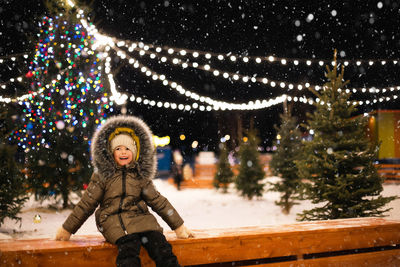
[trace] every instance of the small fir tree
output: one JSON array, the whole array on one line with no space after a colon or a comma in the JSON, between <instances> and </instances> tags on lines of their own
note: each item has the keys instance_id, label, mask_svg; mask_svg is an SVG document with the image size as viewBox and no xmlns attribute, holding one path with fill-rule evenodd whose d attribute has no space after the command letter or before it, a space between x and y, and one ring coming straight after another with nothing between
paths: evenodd
<instances>
[{"instance_id":1,"label":"small fir tree","mask_svg":"<svg viewBox=\"0 0 400 267\"><path fill-rule=\"evenodd\" d=\"M298 176L298 171L295 162L296 160L300 159L302 150L301 135L296 119L297 118L291 116L290 112L286 111L280 115L281 119L281 123L280 127L275 126L279 138L273 143L277 148L271 159L270 164L273 174L281 177L281 181L273 184L270 190L281 193L280 201L274 201L277 205L281 206L282 210L287 215L294 204L299 204L295 202L299 195L299 186L301 182Z\"/></svg>"},{"instance_id":2,"label":"small fir tree","mask_svg":"<svg viewBox=\"0 0 400 267\"><path fill-rule=\"evenodd\" d=\"M15 160L15 155L16 151L15 147L9 145L5 142L5 138L8 134L7 131L11 124L13 125L12 121L6 112L2 112L0 116L0 163L1 161L0 170L0 227L6 218L18 221L22 221L18 214L22 208L25 201L27 200L25 183L25 179L20 170L20 169Z\"/></svg>"},{"instance_id":3,"label":"small fir tree","mask_svg":"<svg viewBox=\"0 0 400 267\"><path fill-rule=\"evenodd\" d=\"M220 146L220 151L219 160L217 166L217 171L214 177L213 184L216 189L222 188L223 192L224 194L225 192L226 194L228 185L232 182L234 174L233 173L230 166L228 159L228 151L225 143L221 143Z\"/></svg>"},{"instance_id":4,"label":"small fir tree","mask_svg":"<svg viewBox=\"0 0 400 267\"><path fill-rule=\"evenodd\" d=\"M343 80L344 72L343 66L339 75L337 74L336 59L336 50L334 59L335 63L331 71L328 66L326 76L328 80L321 92L312 91L321 100L315 103L316 111L312 114L308 114L309 118L307 128L314 131L313 140L305 143L303 160L296 161L299 171L299 177L311 181L307 184L305 195L313 204L322 204L310 210L306 210L300 215L299 220L321 220L358 217L381 216L388 210L384 208L387 203L394 199L393 197L383 197L379 194L383 191L382 184L383 180L378 174L374 162L377 156L378 146L370 143L366 134L367 118L362 116L354 118L352 114L356 111L356 105L349 101L350 94L344 92L343 88L348 82Z\"/></svg>"},{"instance_id":5,"label":"small fir tree","mask_svg":"<svg viewBox=\"0 0 400 267\"><path fill-rule=\"evenodd\" d=\"M259 140L254 130L249 130L247 141L242 141L240 145L239 152L240 164L239 173L235 181L236 187L239 192L241 196L246 197L251 200L255 196L259 197L262 196L264 184L260 182L265 178L265 173L260 163L259 156L258 148Z\"/></svg>"}]
</instances>

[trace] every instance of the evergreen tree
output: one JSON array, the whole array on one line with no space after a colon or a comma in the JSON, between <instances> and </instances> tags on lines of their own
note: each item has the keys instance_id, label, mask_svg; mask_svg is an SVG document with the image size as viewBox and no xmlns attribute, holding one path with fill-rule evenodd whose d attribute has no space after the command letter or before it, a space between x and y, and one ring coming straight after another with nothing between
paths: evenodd
<instances>
[{"instance_id":1,"label":"evergreen tree","mask_svg":"<svg viewBox=\"0 0 400 267\"><path fill-rule=\"evenodd\" d=\"M299 188L301 181L298 177L298 171L295 162L296 160L300 159L302 151L301 134L295 117L292 117L290 113L285 110L284 114L280 114L281 122L280 127L275 126L279 139L273 142L277 149L270 160L270 165L273 174L281 177L281 181L273 184L270 190L281 193L281 197L280 200L275 202L277 205L281 206L282 210L285 214L289 213L292 206L297 203L294 200L298 198Z\"/></svg>"},{"instance_id":2,"label":"evergreen tree","mask_svg":"<svg viewBox=\"0 0 400 267\"><path fill-rule=\"evenodd\" d=\"M242 196L251 199L255 196L262 196L264 184L261 183L265 176L265 173L260 163L258 150L259 140L254 129L253 129L248 132L248 138L246 142L245 141L241 142L239 149L239 154L240 162L239 173L235 181L236 187Z\"/></svg>"},{"instance_id":3,"label":"evergreen tree","mask_svg":"<svg viewBox=\"0 0 400 267\"><path fill-rule=\"evenodd\" d=\"M217 166L217 171L214 177L213 184L216 189L222 188L224 193L226 193L228 185L233 181L233 177L234 175L229 163L228 158L228 151L225 143L221 143L220 146L220 151L219 160Z\"/></svg>"},{"instance_id":4,"label":"evergreen tree","mask_svg":"<svg viewBox=\"0 0 400 267\"><path fill-rule=\"evenodd\" d=\"M102 55L90 49L96 40L79 21L80 16L69 10L63 14L55 17L44 17L40 24L41 29L34 56L26 76L31 78L29 96L23 103L23 114L21 118L21 127L11 134L26 154L29 180L37 197L44 198L62 195L64 209L68 206L68 196L71 190L79 192L83 189L83 185L89 180L91 172L89 146L88 142L95 128L105 120L107 110L112 111L113 103L108 100L102 81L103 76Z\"/></svg>"},{"instance_id":5,"label":"evergreen tree","mask_svg":"<svg viewBox=\"0 0 400 267\"><path fill-rule=\"evenodd\" d=\"M3 223L5 218L9 218L18 221L22 221L18 214L22 208L24 203L27 199L26 195L25 179L20 170L20 169L15 160L15 155L16 149L5 142L5 139L8 134L9 127L14 124L7 111L1 111L0 118L0 162L2 163L0 166L0 225ZM7 106L2 105L2 110L7 109Z\"/></svg>"},{"instance_id":6,"label":"evergreen tree","mask_svg":"<svg viewBox=\"0 0 400 267\"><path fill-rule=\"evenodd\" d=\"M320 100L315 103L316 111L312 114L308 114L308 123L307 128L314 131L313 141L305 142L304 157L298 161L299 177L311 181L307 184L305 195L312 203L321 205L310 210L306 210L300 215L299 220L321 220L357 217L381 216L388 210L383 207L394 198L380 196L383 189L382 184L383 180L378 174L374 162L377 156L378 145L371 145L366 135L367 120L364 116L353 117L357 107L349 99L350 95L343 90L348 81L343 81L344 71L343 65L339 75L337 74L336 59L336 52L335 50L334 66L331 71L328 66L326 76L328 80L321 92L312 91Z\"/></svg>"}]
</instances>

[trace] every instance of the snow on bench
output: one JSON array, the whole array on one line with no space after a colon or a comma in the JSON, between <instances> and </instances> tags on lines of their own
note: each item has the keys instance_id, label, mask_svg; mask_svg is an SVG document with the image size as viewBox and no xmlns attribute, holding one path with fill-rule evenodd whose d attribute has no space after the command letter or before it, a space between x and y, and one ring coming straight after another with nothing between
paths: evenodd
<instances>
[{"instance_id":1,"label":"snow on bench","mask_svg":"<svg viewBox=\"0 0 400 267\"><path fill-rule=\"evenodd\" d=\"M196 237L191 239L176 239L171 231L165 233L173 248L182 266L315 266L400 266L400 221L389 220L381 218L357 218L325 221L302 222L288 225L243 227L231 229L195 230ZM24 240L6 240L0 241L0 266L76 266L114 266L117 253L116 247L108 243L100 236L74 236L70 241L56 241L48 239ZM142 266L155 266L143 248L141 254Z\"/></svg>"}]
</instances>

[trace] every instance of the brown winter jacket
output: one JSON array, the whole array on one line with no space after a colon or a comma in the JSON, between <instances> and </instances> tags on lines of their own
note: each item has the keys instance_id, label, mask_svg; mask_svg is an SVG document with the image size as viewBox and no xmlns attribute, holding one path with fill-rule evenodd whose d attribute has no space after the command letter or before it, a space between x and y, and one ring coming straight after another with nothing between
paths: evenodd
<instances>
[{"instance_id":1,"label":"brown winter jacket","mask_svg":"<svg viewBox=\"0 0 400 267\"><path fill-rule=\"evenodd\" d=\"M95 170L85 193L63 225L64 229L73 234L77 231L84 222L95 210L99 206L96 212L96 223L99 230L109 243L115 243L119 238L129 234L153 230L163 232L156 219L149 211L147 206L149 206L174 230L183 224L183 220L168 200L157 191L152 183L156 170L156 158L152 138L152 133L145 123L136 117L128 116L119 116L110 119L96 132L92 140L91 149L92 160ZM127 127L134 130L139 139L140 145L140 154L137 162L123 167L116 164L109 148L108 137L117 127Z\"/></svg>"}]
</instances>

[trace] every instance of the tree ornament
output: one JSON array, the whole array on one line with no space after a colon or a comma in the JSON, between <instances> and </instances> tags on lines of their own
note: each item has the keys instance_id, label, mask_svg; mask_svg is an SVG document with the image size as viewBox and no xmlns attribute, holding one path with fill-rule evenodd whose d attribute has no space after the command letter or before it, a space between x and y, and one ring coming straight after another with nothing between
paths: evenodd
<instances>
[{"instance_id":1,"label":"tree ornament","mask_svg":"<svg viewBox=\"0 0 400 267\"><path fill-rule=\"evenodd\" d=\"M57 121L56 124L57 129L61 130L64 129L65 125L64 121L60 120L61 121Z\"/></svg>"},{"instance_id":2,"label":"tree ornament","mask_svg":"<svg viewBox=\"0 0 400 267\"><path fill-rule=\"evenodd\" d=\"M41 216L39 214L35 214L37 215L34 215L33 222L36 223L41 223Z\"/></svg>"}]
</instances>

